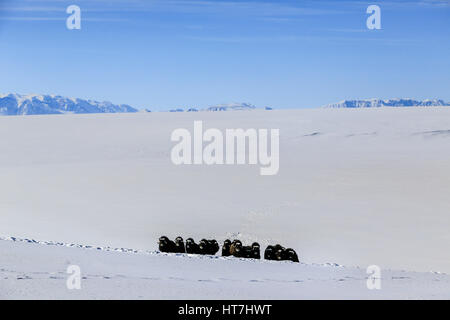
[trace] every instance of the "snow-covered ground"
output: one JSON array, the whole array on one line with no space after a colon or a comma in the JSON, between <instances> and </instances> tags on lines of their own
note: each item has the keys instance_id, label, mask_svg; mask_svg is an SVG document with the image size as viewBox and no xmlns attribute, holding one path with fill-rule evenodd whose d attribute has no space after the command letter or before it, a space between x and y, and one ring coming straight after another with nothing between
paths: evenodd
<instances>
[{"instance_id":1,"label":"snow-covered ground","mask_svg":"<svg viewBox=\"0 0 450 320\"><path fill-rule=\"evenodd\" d=\"M157 296L174 298L229 297L236 291L241 298L348 297L419 298L448 297L448 277L428 271L450 272L448 249L450 245L450 108L420 108L332 109L261 111L210 113L158 113L0 117L0 209L0 236L46 240L155 251L159 235L218 239L239 238L246 242L259 241L262 246L278 242L296 249L304 265L222 259L176 257L157 254L132 254L0 241L1 297L145 297ZM177 128L193 128L193 120L202 120L205 128L280 128L280 172L274 176L259 176L259 166L174 166L170 160L171 132ZM79 293L65 292L65 267L69 263L80 264L87 276L84 287ZM418 271L424 273L386 271L381 274L386 280L382 290L375 292L365 288L366 266L374 264L386 269ZM326 267L319 265L328 261L350 267ZM33 279L18 279L22 273Z\"/></svg>"},{"instance_id":2,"label":"snow-covered ground","mask_svg":"<svg viewBox=\"0 0 450 320\"><path fill-rule=\"evenodd\" d=\"M125 249L80 248L75 245L42 245L33 243L6 241L0 241L0 250L2 257L0 272L0 299L449 299L450 276L444 274L383 270L381 276L381 290L371 290L367 289L367 275L365 269L328 264L323 265L228 258L213 256L201 256L181 254L162 254L158 252L119 252ZM80 267L81 285L80 289L68 289L67 284L68 275L67 270L72 264Z\"/></svg>"}]
</instances>

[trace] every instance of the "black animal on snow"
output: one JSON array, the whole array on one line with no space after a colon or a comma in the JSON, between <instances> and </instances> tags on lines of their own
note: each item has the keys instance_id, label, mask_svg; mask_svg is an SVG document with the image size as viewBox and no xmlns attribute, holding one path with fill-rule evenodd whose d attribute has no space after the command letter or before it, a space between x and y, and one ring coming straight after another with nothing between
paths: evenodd
<instances>
[{"instance_id":1,"label":"black animal on snow","mask_svg":"<svg viewBox=\"0 0 450 320\"><path fill-rule=\"evenodd\" d=\"M184 253L186 252L185 245L183 241L183 238L179 236L179 237L176 238L175 241L176 252L179 253Z\"/></svg>"},{"instance_id":2,"label":"black animal on snow","mask_svg":"<svg viewBox=\"0 0 450 320\"><path fill-rule=\"evenodd\" d=\"M280 260L278 261L285 260L285 251L286 249L282 246L278 244L276 245L275 246L275 250L274 252L275 260Z\"/></svg>"},{"instance_id":3,"label":"black animal on snow","mask_svg":"<svg viewBox=\"0 0 450 320\"><path fill-rule=\"evenodd\" d=\"M238 247L242 247L242 242L240 240L236 240L237 239L233 240L233 241L230 246L230 255L235 256L236 256L236 250Z\"/></svg>"},{"instance_id":4,"label":"black animal on snow","mask_svg":"<svg viewBox=\"0 0 450 320\"><path fill-rule=\"evenodd\" d=\"M191 254L200 254L200 250L199 245L195 243L195 242L192 238L188 238L186 241L186 253Z\"/></svg>"},{"instance_id":5,"label":"black animal on snow","mask_svg":"<svg viewBox=\"0 0 450 320\"><path fill-rule=\"evenodd\" d=\"M269 260L275 260L274 257L274 250L275 250L274 246L270 245L266 248L266 249L264 253L264 259Z\"/></svg>"},{"instance_id":6,"label":"black animal on snow","mask_svg":"<svg viewBox=\"0 0 450 320\"><path fill-rule=\"evenodd\" d=\"M213 240L202 239L199 243L200 254L209 255L215 255L219 250L219 246L216 240L213 239Z\"/></svg>"},{"instance_id":7,"label":"black animal on snow","mask_svg":"<svg viewBox=\"0 0 450 320\"><path fill-rule=\"evenodd\" d=\"M261 258L260 253L260 247L259 243L255 242L251 245L252 251L252 258L256 259L260 259Z\"/></svg>"},{"instance_id":8,"label":"black animal on snow","mask_svg":"<svg viewBox=\"0 0 450 320\"><path fill-rule=\"evenodd\" d=\"M297 253L292 248L288 248L287 250L286 248L286 254L287 260L289 260L293 262L299 262L299 259Z\"/></svg>"},{"instance_id":9,"label":"black animal on snow","mask_svg":"<svg viewBox=\"0 0 450 320\"><path fill-rule=\"evenodd\" d=\"M296 252L291 248L286 249L282 246L278 244L274 246L270 245L266 248L264 255L264 259L269 260L276 260L281 261L286 260L294 262L299 262L298 256Z\"/></svg>"},{"instance_id":10,"label":"black animal on snow","mask_svg":"<svg viewBox=\"0 0 450 320\"><path fill-rule=\"evenodd\" d=\"M161 236L159 239L158 243L159 245L159 251L164 252L176 252L176 247L175 243L165 236Z\"/></svg>"},{"instance_id":11,"label":"black animal on snow","mask_svg":"<svg viewBox=\"0 0 450 320\"><path fill-rule=\"evenodd\" d=\"M230 251L232 242L230 241L232 240L226 239L224 242L224 243L222 247L222 256L229 256L231 255Z\"/></svg>"},{"instance_id":12,"label":"black animal on snow","mask_svg":"<svg viewBox=\"0 0 450 320\"><path fill-rule=\"evenodd\" d=\"M241 241L237 240L234 240L232 244L231 242L229 253L230 251L230 255L241 258L247 258L260 259L260 245L256 242L255 242L250 246L243 246Z\"/></svg>"}]
</instances>

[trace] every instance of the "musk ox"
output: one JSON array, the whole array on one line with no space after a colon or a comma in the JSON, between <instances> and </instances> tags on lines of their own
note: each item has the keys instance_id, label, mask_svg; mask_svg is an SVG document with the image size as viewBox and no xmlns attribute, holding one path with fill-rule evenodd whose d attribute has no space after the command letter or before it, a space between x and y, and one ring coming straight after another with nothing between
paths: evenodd
<instances>
[{"instance_id":1,"label":"musk ox","mask_svg":"<svg viewBox=\"0 0 450 320\"><path fill-rule=\"evenodd\" d=\"M236 250L241 247L242 247L242 242L240 240L236 240L237 239L233 240L233 241L230 246L230 255L234 256L238 256L235 254L237 254Z\"/></svg>"},{"instance_id":2,"label":"musk ox","mask_svg":"<svg viewBox=\"0 0 450 320\"><path fill-rule=\"evenodd\" d=\"M181 238L180 236L175 239L175 248L177 253L186 253L185 246L182 236Z\"/></svg>"},{"instance_id":3,"label":"musk ox","mask_svg":"<svg viewBox=\"0 0 450 320\"><path fill-rule=\"evenodd\" d=\"M176 252L176 247L175 243L165 236L161 236L159 239L158 243L159 247L159 251L164 252Z\"/></svg>"},{"instance_id":4,"label":"musk ox","mask_svg":"<svg viewBox=\"0 0 450 320\"><path fill-rule=\"evenodd\" d=\"M186 246L185 244L186 249L186 253L191 254L200 254L200 252L199 245L195 243L195 242L192 238L188 238L186 241Z\"/></svg>"},{"instance_id":5,"label":"musk ox","mask_svg":"<svg viewBox=\"0 0 450 320\"><path fill-rule=\"evenodd\" d=\"M252 251L252 258L256 259L260 259L261 258L260 253L260 247L259 243L255 242L251 245Z\"/></svg>"},{"instance_id":6,"label":"musk ox","mask_svg":"<svg viewBox=\"0 0 450 320\"><path fill-rule=\"evenodd\" d=\"M298 256L296 252L292 248L288 248L287 250L286 248L286 256L287 260L289 260L293 262L299 262Z\"/></svg>"},{"instance_id":7,"label":"musk ox","mask_svg":"<svg viewBox=\"0 0 450 320\"><path fill-rule=\"evenodd\" d=\"M199 242L199 246L200 254L209 255L215 255L219 250L219 246L216 240L211 240L203 239Z\"/></svg>"},{"instance_id":8,"label":"musk ox","mask_svg":"<svg viewBox=\"0 0 450 320\"><path fill-rule=\"evenodd\" d=\"M232 240L226 239L224 242L224 243L222 247L222 256L229 256L231 255L230 251L232 242L230 241Z\"/></svg>"},{"instance_id":9,"label":"musk ox","mask_svg":"<svg viewBox=\"0 0 450 320\"><path fill-rule=\"evenodd\" d=\"M264 259L269 260L275 260L274 257L274 253L275 249L274 246L270 245L265 249L264 255Z\"/></svg>"},{"instance_id":10,"label":"musk ox","mask_svg":"<svg viewBox=\"0 0 450 320\"><path fill-rule=\"evenodd\" d=\"M269 245L266 249L264 255L264 259L269 260L276 260L281 261L286 260L294 262L299 262L299 260L296 251L291 248L287 249L280 245L281 244L277 244L275 245Z\"/></svg>"},{"instance_id":11,"label":"musk ox","mask_svg":"<svg viewBox=\"0 0 450 320\"><path fill-rule=\"evenodd\" d=\"M174 240L176 241L171 241L168 237L164 236L160 236L158 243L159 245L159 249L161 252L174 253L185 253L185 246L182 237L178 237Z\"/></svg>"},{"instance_id":12,"label":"musk ox","mask_svg":"<svg viewBox=\"0 0 450 320\"><path fill-rule=\"evenodd\" d=\"M255 242L250 246L243 246L241 241L237 240L234 240L232 244L230 246L230 255L241 258L247 258L260 259L260 246L259 244Z\"/></svg>"}]
</instances>

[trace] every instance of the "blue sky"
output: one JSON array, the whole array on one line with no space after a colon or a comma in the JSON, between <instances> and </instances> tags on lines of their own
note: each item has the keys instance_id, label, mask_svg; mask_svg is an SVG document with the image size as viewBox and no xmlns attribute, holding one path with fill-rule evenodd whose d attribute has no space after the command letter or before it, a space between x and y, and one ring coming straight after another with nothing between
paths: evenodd
<instances>
[{"instance_id":1,"label":"blue sky","mask_svg":"<svg viewBox=\"0 0 450 320\"><path fill-rule=\"evenodd\" d=\"M345 99L362 98L440 98L450 102L450 0L395 1L319 1L265 0L261 1L167 0L70 0L0 0L0 92L55 94L130 104L135 107L164 110L175 107L204 107L220 103L243 102L278 108L315 107ZM65 21L69 15L65 11L70 4L77 4L82 10L82 30L67 30ZM381 7L381 30L366 29L367 6L375 3Z\"/></svg>"}]
</instances>

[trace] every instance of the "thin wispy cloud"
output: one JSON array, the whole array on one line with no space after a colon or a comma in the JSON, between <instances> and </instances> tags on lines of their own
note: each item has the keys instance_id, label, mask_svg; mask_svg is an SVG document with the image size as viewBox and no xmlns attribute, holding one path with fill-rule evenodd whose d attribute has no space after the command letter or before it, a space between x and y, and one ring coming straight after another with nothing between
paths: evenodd
<instances>
[{"instance_id":1,"label":"thin wispy cloud","mask_svg":"<svg viewBox=\"0 0 450 320\"><path fill-rule=\"evenodd\" d=\"M147 14L160 15L181 15L189 17L210 17L215 16L225 21L233 19L242 19L277 24L298 21L301 17L331 15L343 13L341 9L331 8L315 8L278 1L263 2L259 1L222 1L200 0L155 0L151 1L139 0L117 0L113 1L97 0L77 0L76 4L81 7L84 22L117 22L126 21L136 23L147 23L148 19ZM66 8L73 1L61 0L21 0L4 3L0 8L0 19L10 21L59 21L67 18ZM204 27L200 21L192 30L200 30Z\"/></svg>"},{"instance_id":2,"label":"thin wispy cloud","mask_svg":"<svg viewBox=\"0 0 450 320\"><path fill-rule=\"evenodd\" d=\"M66 8L63 6L58 7L38 6L21 6L17 7L0 7L0 11L5 12L58 12L65 11Z\"/></svg>"},{"instance_id":3,"label":"thin wispy cloud","mask_svg":"<svg viewBox=\"0 0 450 320\"><path fill-rule=\"evenodd\" d=\"M188 40L196 41L235 44L251 43L280 42L297 42L301 43L308 42L323 42L340 44L345 43L366 43L368 44L373 43L385 45L402 46L406 44L410 44L419 43L415 40L411 39L376 37L346 37L340 36L318 35L289 35L287 36L257 37L250 37L234 36L222 37L200 36L188 36L182 37Z\"/></svg>"},{"instance_id":4,"label":"thin wispy cloud","mask_svg":"<svg viewBox=\"0 0 450 320\"><path fill-rule=\"evenodd\" d=\"M235 1L183 0L156 0L152 1L130 0L125 1L121 0L114 1L94 0L86 1L78 0L77 4L82 7L83 11L90 12L164 12L169 13L202 14L239 15L268 17L322 15L343 13L345 11L334 9L313 8L299 5L294 5L277 1L270 2L252 1ZM39 1L20 1L28 5L18 6L6 6L0 9L1 11L16 12L53 12L64 11L66 6L71 3L68 1L43 0Z\"/></svg>"},{"instance_id":5,"label":"thin wispy cloud","mask_svg":"<svg viewBox=\"0 0 450 320\"><path fill-rule=\"evenodd\" d=\"M235 36L221 37L199 36L186 36L183 38L190 40L210 42L234 43L246 43L269 42L279 42L294 41L311 40L312 38L305 36L284 36L262 37L249 37Z\"/></svg>"},{"instance_id":6,"label":"thin wispy cloud","mask_svg":"<svg viewBox=\"0 0 450 320\"><path fill-rule=\"evenodd\" d=\"M0 17L0 20L7 21L64 21L65 19L66 18L50 17Z\"/></svg>"},{"instance_id":7,"label":"thin wispy cloud","mask_svg":"<svg viewBox=\"0 0 450 320\"><path fill-rule=\"evenodd\" d=\"M352 28L335 28L333 29L328 29L324 30L327 31L339 33L368 33L372 31L366 28L358 28L360 29Z\"/></svg>"},{"instance_id":8,"label":"thin wispy cloud","mask_svg":"<svg viewBox=\"0 0 450 320\"><path fill-rule=\"evenodd\" d=\"M433 7L431 6L440 7L450 6L450 0L403 0L391 1L393 0L384 1L380 0L374 1L366 0L368 1L352 0L342 0L338 3L343 6L352 6L356 7L367 6L371 4L376 4L382 7L407 7L428 6ZM336 5L336 1L324 0L318 0L316 3L324 5Z\"/></svg>"},{"instance_id":9,"label":"thin wispy cloud","mask_svg":"<svg viewBox=\"0 0 450 320\"><path fill-rule=\"evenodd\" d=\"M66 21L67 17L41 17L35 16L21 17L15 16L17 17L1 17L0 15L0 20L7 21L25 21L23 22L30 21ZM130 19L120 18L83 18L83 21L90 22L128 22L129 20Z\"/></svg>"}]
</instances>

